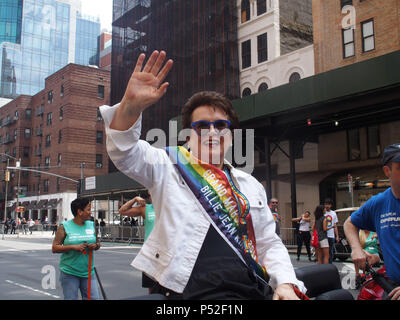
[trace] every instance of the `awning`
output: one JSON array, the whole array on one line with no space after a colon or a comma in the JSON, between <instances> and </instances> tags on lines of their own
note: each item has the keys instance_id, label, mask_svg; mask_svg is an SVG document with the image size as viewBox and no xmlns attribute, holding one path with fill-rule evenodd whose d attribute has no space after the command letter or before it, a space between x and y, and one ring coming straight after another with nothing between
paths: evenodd
<instances>
[{"instance_id":1,"label":"awning","mask_svg":"<svg viewBox=\"0 0 400 320\"><path fill-rule=\"evenodd\" d=\"M47 209L56 209L60 199L50 199L47 204Z\"/></svg>"},{"instance_id":2,"label":"awning","mask_svg":"<svg viewBox=\"0 0 400 320\"><path fill-rule=\"evenodd\" d=\"M39 210L43 210L47 208L46 207L48 200L46 199L42 200L41 199L35 207L35 209Z\"/></svg>"},{"instance_id":3,"label":"awning","mask_svg":"<svg viewBox=\"0 0 400 320\"><path fill-rule=\"evenodd\" d=\"M35 210L36 205L37 201L33 200L35 201L32 201L27 205L26 210Z\"/></svg>"}]
</instances>

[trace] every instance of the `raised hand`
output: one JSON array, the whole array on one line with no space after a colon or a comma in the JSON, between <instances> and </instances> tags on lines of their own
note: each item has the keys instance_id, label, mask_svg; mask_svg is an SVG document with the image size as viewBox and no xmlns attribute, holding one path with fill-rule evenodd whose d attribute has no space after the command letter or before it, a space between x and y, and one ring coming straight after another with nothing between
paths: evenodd
<instances>
[{"instance_id":1,"label":"raised hand","mask_svg":"<svg viewBox=\"0 0 400 320\"><path fill-rule=\"evenodd\" d=\"M145 54L141 54L138 59L135 67L127 86L124 96L118 109L110 126L112 129L123 130L127 130L138 118L141 112L143 112L146 108L160 100L165 93L169 84L168 82L162 83L168 74L172 67L173 61L169 60L164 64L166 56L165 51L154 51L151 55L144 67L143 66L145 59Z\"/></svg>"}]
</instances>

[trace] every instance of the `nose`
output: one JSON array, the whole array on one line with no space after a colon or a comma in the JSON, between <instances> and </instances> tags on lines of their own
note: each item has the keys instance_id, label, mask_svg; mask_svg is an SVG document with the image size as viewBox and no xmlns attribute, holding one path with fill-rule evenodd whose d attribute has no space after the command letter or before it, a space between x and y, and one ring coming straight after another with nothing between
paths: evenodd
<instances>
[{"instance_id":1,"label":"nose","mask_svg":"<svg viewBox=\"0 0 400 320\"><path fill-rule=\"evenodd\" d=\"M208 135L216 135L218 133L216 129L215 128L214 124L210 124L210 126L209 130Z\"/></svg>"}]
</instances>

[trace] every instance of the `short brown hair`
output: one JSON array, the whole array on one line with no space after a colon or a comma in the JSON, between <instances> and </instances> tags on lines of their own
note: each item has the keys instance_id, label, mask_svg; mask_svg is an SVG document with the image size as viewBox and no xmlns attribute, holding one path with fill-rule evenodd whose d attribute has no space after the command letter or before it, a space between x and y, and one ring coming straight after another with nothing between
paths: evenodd
<instances>
[{"instance_id":1,"label":"short brown hair","mask_svg":"<svg viewBox=\"0 0 400 320\"><path fill-rule=\"evenodd\" d=\"M187 101L183 108L181 113L183 129L191 128L192 118L192 114L194 110L198 107L203 106L208 106L218 108L226 113L231 124L231 130L239 128L239 120L237 114L232 105L229 99L223 95L217 92L211 91L203 91L195 94Z\"/></svg>"}]
</instances>

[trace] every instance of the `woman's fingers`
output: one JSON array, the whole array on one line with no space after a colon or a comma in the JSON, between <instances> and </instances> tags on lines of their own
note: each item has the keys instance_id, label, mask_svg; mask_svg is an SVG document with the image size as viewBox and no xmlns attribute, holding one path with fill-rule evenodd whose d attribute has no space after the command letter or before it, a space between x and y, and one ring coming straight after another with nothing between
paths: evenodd
<instances>
[{"instance_id":1,"label":"woman's fingers","mask_svg":"<svg viewBox=\"0 0 400 320\"><path fill-rule=\"evenodd\" d=\"M141 72L144 60L145 60L145 54L143 53L139 55L136 65L134 69L134 72Z\"/></svg>"},{"instance_id":2,"label":"woman's fingers","mask_svg":"<svg viewBox=\"0 0 400 320\"><path fill-rule=\"evenodd\" d=\"M151 55L146 64L143 70L143 72L148 73L150 73L153 67L156 62L159 55L159 53L156 49Z\"/></svg>"},{"instance_id":3,"label":"woman's fingers","mask_svg":"<svg viewBox=\"0 0 400 320\"><path fill-rule=\"evenodd\" d=\"M166 53L165 51L161 51L158 55L156 60L151 70L149 71L155 76L157 76L161 68L166 57Z\"/></svg>"},{"instance_id":4,"label":"woman's fingers","mask_svg":"<svg viewBox=\"0 0 400 320\"><path fill-rule=\"evenodd\" d=\"M167 61L161 71L158 73L157 78L160 84L161 83L162 83L168 74L171 69L173 65L173 59L172 61L171 59Z\"/></svg>"}]
</instances>

